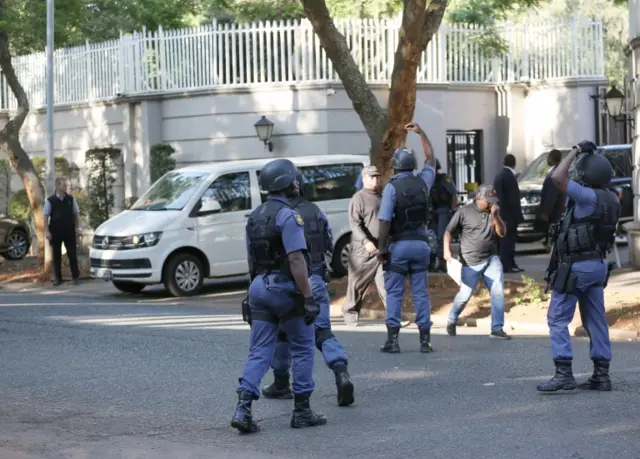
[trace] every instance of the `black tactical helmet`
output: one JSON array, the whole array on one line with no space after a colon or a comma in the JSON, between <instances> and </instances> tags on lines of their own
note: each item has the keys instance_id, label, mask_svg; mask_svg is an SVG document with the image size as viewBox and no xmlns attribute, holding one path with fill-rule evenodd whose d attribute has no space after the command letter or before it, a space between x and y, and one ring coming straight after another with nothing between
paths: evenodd
<instances>
[{"instance_id":1,"label":"black tactical helmet","mask_svg":"<svg viewBox=\"0 0 640 459\"><path fill-rule=\"evenodd\" d=\"M586 153L581 155L576 164L577 180L584 185L595 187L600 187L609 184L613 176L612 166L609 160L605 157L599 154Z\"/></svg>"},{"instance_id":2,"label":"black tactical helmet","mask_svg":"<svg viewBox=\"0 0 640 459\"><path fill-rule=\"evenodd\" d=\"M282 191L290 187L296 178L296 174L298 173L296 166L289 160L285 159L276 159L268 163L261 169L259 179L261 191L270 192L275 192Z\"/></svg>"},{"instance_id":3,"label":"black tactical helmet","mask_svg":"<svg viewBox=\"0 0 640 459\"><path fill-rule=\"evenodd\" d=\"M402 147L395 150L392 160L391 166L394 171L413 171L417 165L414 153L411 149L406 147Z\"/></svg>"},{"instance_id":4,"label":"black tactical helmet","mask_svg":"<svg viewBox=\"0 0 640 459\"><path fill-rule=\"evenodd\" d=\"M303 187L304 189L303 182L303 177L301 172L298 168L296 171L296 177L295 177L298 182L299 186L299 195L302 196L303 196Z\"/></svg>"}]
</instances>

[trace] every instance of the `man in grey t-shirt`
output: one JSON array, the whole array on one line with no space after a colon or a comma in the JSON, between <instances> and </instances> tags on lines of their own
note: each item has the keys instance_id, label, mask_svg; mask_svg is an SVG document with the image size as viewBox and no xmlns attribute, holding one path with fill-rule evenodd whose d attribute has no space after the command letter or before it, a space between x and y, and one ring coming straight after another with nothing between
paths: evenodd
<instances>
[{"instance_id":1,"label":"man in grey t-shirt","mask_svg":"<svg viewBox=\"0 0 640 459\"><path fill-rule=\"evenodd\" d=\"M443 242L443 251L444 259L448 261L452 258L451 247L452 234L461 231L460 244L460 260L462 264L461 282L460 289L454 300L453 306L448 316L447 333L451 336L456 336L456 322L470 299L481 276L490 292L491 300L491 338L506 339L511 339L503 330L504 320L504 281L503 266L497 254L497 247L498 237L503 237L505 233L505 225L499 214L498 199L492 186L482 184L476 192L475 201L462 207L455 213L446 229Z\"/></svg>"}]
</instances>

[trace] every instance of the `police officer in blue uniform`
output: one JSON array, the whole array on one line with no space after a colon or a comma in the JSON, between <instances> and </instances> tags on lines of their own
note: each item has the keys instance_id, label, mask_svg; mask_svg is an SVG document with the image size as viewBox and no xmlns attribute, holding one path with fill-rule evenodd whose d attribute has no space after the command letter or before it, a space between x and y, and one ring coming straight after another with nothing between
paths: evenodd
<instances>
[{"instance_id":1,"label":"police officer in blue uniform","mask_svg":"<svg viewBox=\"0 0 640 459\"><path fill-rule=\"evenodd\" d=\"M269 193L267 200L252 212L247 222L246 233L248 258L251 281L248 293L248 301L243 303L243 316L251 324L250 351L237 391L239 400L230 426L244 433L258 432L259 428L252 418L251 409L252 401L258 399L260 382L268 370L273 358L279 328L286 333L292 346L294 409L290 425L294 428L310 427L326 424L325 418L312 412L309 405L309 399L314 388L313 369L315 350L315 334L313 323L319 313L319 308L313 296L309 279L311 266L304 231L304 222L301 216L290 207L289 199L299 195L299 184L296 179L297 169L290 160L278 159L266 164L260 172L260 185L262 190Z\"/></svg>"},{"instance_id":2,"label":"police officer in blue uniform","mask_svg":"<svg viewBox=\"0 0 640 459\"><path fill-rule=\"evenodd\" d=\"M432 255L433 262L432 267L432 271L446 272L446 263L443 258L443 242L444 234L453 214L454 209L457 205L457 191L454 183L447 173L442 173L440 163L436 158L436 173L434 182L430 192L430 197L432 209L432 217L431 226L437 237L437 246L436 253Z\"/></svg>"},{"instance_id":3,"label":"police officer in blue uniform","mask_svg":"<svg viewBox=\"0 0 640 459\"><path fill-rule=\"evenodd\" d=\"M621 211L617 195L606 187L612 179L612 166L604 156L594 153L596 147L592 142L584 141L573 148L552 173L551 177L558 189L569 197L569 202L555 240L553 256L557 256L558 263L549 278L549 284L553 290L548 312L548 321L552 353L556 369L555 375L547 382L537 386L539 392L554 392L578 388L587 390L610 391L609 363L612 357L608 326L605 315L604 292L613 263L607 264L606 259L613 245L616 227ZM572 370L572 351L568 326L574 315L577 302L579 306L582 323L590 339L590 356L594 365L593 375L585 383L577 385ZM579 154L576 165L577 181L569 180L568 171L573 160Z\"/></svg>"},{"instance_id":4,"label":"police officer in blue uniform","mask_svg":"<svg viewBox=\"0 0 640 459\"><path fill-rule=\"evenodd\" d=\"M330 280L326 266L325 256L331 257L333 242L332 232L326 216L318 206L302 197L304 188L302 174L298 172L296 179L300 185L300 197L291 199L290 204L293 209L300 214L304 222L304 229L309 248L312 273L310 279L313 295L320 308L319 315L314 323L316 348L323 354L325 364L334 372L337 391L338 406L348 406L354 402L354 387L347 370L347 357L343 347L331 330L330 313L330 301L327 283ZM293 398L289 384L289 371L291 360L291 349L285 333L280 331L272 364L274 375L274 382L270 385L263 388L262 393L266 398L287 399Z\"/></svg>"},{"instance_id":5,"label":"police officer in blue uniform","mask_svg":"<svg viewBox=\"0 0 640 459\"><path fill-rule=\"evenodd\" d=\"M406 131L420 135L426 160L423 168L417 177L413 173L417 165L414 152L406 147L395 150L392 160L393 175L383 191L379 213L380 227L378 259L382 262L387 293L387 313L386 322L388 337L380 351L390 353L400 353L399 333L406 276L410 277L412 295L416 311L416 321L420 334L420 351L424 353L432 352L430 337L430 299L428 291L427 275L430 253L426 229L429 206L429 189L434 182L435 170L435 160L431 143L418 124L411 123L405 126Z\"/></svg>"}]
</instances>

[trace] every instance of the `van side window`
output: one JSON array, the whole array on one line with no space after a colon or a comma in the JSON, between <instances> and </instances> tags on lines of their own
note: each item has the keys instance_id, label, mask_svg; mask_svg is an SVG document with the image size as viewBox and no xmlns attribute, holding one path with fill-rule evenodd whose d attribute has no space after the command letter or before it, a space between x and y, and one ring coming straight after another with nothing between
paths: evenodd
<instances>
[{"instance_id":1,"label":"van side window","mask_svg":"<svg viewBox=\"0 0 640 459\"><path fill-rule=\"evenodd\" d=\"M632 176L632 149L621 149L619 150L605 150L604 155L611 163L613 170L613 178L624 178Z\"/></svg>"},{"instance_id":2,"label":"van side window","mask_svg":"<svg viewBox=\"0 0 640 459\"><path fill-rule=\"evenodd\" d=\"M344 199L350 199L357 190L355 184L363 168L363 163L348 163L344 164L333 164L314 166L307 166L299 168L303 176L302 190L306 199L310 201L322 201ZM261 192L261 200L263 204L266 200L267 194ZM259 180L259 171L256 172Z\"/></svg>"},{"instance_id":3,"label":"van side window","mask_svg":"<svg viewBox=\"0 0 640 459\"><path fill-rule=\"evenodd\" d=\"M314 166L308 166L299 168L303 176L303 183L302 185L305 198L310 201L323 201L345 199L350 199L357 191L355 185L358 177L362 170L363 166L361 163L347 163L345 164L333 164Z\"/></svg>"},{"instance_id":4,"label":"van side window","mask_svg":"<svg viewBox=\"0 0 640 459\"><path fill-rule=\"evenodd\" d=\"M239 172L237 173L231 173L223 175L216 179L204 193L201 199L216 199L220 204L222 209L221 213L249 210L252 208L251 199L250 176L248 172Z\"/></svg>"}]
</instances>

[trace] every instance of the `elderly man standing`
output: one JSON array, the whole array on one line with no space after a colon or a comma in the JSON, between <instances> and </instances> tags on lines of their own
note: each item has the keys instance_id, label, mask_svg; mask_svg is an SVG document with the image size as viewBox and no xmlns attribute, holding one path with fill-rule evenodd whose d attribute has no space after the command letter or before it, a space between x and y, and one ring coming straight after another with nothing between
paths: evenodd
<instances>
[{"instance_id":1,"label":"elderly man standing","mask_svg":"<svg viewBox=\"0 0 640 459\"><path fill-rule=\"evenodd\" d=\"M55 193L44 202L45 236L50 242L52 248L54 275L53 286L59 286L62 281L61 264L62 260L61 249L64 243L67 252L73 283L77 285L79 281L79 273L76 242L77 233L80 229L79 210L78 203L72 195L68 194L66 181L58 176L55 181Z\"/></svg>"},{"instance_id":2,"label":"elderly man standing","mask_svg":"<svg viewBox=\"0 0 640 459\"><path fill-rule=\"evenodd\" d=\"M375 281L378 293L383 302L386 302L386 292L381 264L377 259L379 228L378 215L381 199L380 174L376 166L369 166L364 168L361 175L363 188L352 197L349 206L349 220L351 232L351 251L349 259L347 295L344 307L344 321L350 325L357 325L364 296L371 284Z\"/></svg>"}]
</instances>

